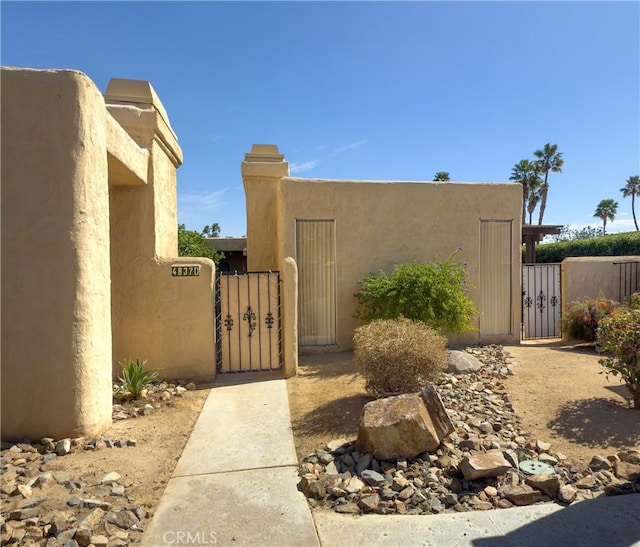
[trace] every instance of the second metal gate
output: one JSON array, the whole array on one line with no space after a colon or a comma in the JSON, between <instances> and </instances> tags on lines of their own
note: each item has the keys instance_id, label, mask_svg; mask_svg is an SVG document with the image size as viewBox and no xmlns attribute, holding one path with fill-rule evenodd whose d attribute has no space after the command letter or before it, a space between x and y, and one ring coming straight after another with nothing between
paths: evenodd
<instances>
[{"instance_id":1,"label":"second metal gate","mask_svg":"<svg viewBox=\"0 0 640 547\"><path fill-rule=\"evenodd\" d=\"M221 272L216 275L216 332L217 368L219 372L235 372L272 370L282 368L280 304L280 272L251 272L243 274Z\"/></svg>"},{"instance_id":2,"label":"second metal gate","mask_svg":"<svg viewBox=\"0 0 640 547\"><path fill-rule=\"evenodd\" d=\"M561 321L561 293L560 264L523 264L522 269L522 322L523 328L522 339L562 338Z\"/></svg>"}]
</instances>

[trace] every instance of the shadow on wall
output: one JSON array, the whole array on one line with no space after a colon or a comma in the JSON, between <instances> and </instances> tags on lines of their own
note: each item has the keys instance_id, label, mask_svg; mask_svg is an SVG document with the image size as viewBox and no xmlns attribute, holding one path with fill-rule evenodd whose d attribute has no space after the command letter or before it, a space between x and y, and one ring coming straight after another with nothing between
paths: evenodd
<instances>
[{"instance_id":1,"label":"shadow on wall","mask_svg":"<svg viewBox=\"0 0 640 547\"><path fill-rule=\"evenodd\" d=\"M473 545L479 547L527 546L560 545L568 546L583 545L605 545L609 547L626 547L637 545L640 540L640 494L631 494L623 496L609 497L602 496L596 499L576 503L542 518L537 519L505 535L473 540ZM508 519L507 511L497 511L492 520Z\"/></svg>"},{"instance_id":2,"label":"shadow on wall","mask_svg":"<svg viewBox=\"0 0 640 547\"><path fill-rule=\"evenodd\" d=\"M612 399L591 398L568 402L561 406L556 417L547 424L549 428L568 440L590 447L608 445L612 448L636 445L640 443L640 412Z\"/></svg>"}]
</instances>

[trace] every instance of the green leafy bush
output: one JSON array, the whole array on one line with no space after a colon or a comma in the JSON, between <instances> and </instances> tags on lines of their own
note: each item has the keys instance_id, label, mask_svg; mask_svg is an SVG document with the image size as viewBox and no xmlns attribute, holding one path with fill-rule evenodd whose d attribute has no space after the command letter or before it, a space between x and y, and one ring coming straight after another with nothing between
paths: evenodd
<instances>
[{"instance_id":1,"label":"green leafy bush","mask_svg":"<svg viewBox=\"0 0 640 547\"><path fill-rule=\"evenodd\" d=\"M186 230L185 225L181 223L178 227L178 255L182 257L199 257L210 258L217 265L225 255L216 251L207 245L205 236L195 231ZM210 226L205 226L205 229L211 230Z\"/></svg>"},{"instance_id":2,"label":"green leafy bush","mask_svg":"<svg viewBox=\"0 0 640 547\"><path fill-rule=\"evenodd\" d=\"M612 313L619 305L619 304L600 295L596 299L590 298L584 298L581 300L572 302L569 306L566 316L562 321L570 337L591 342L595 341L598 327L601 320Z\"/></svg>"},{"instance_id":3,"label":"green leafy bush","mask_svg":"<svg viewBox=\"0 0 640 547\"><path fill-rule=\"evenodd\" d=\"M424 324L406 319L400 320L377 320L356 329L354 336L354 347L355 361L359 366L366 380L366 390L372 395L377 397L421 391L426 383L435 381L447 365L446 339Z\"/></svg>"},{"instance_id":4,"label":"green leafy bush","mask_svg":"<svg viewBox=\"0 0 640 547\"><path fill-rule=\"evenodd\" d=\"M144 370L147 360L141 361L138 359L134 360L130 358L119 363L122 373L119 377L120 385L117 394L123 397L130 396L135 399L139 398L143 389L152 384L158 381L159 370Z\"/></svg>"},{"instance_id":5,"label":"green leafy bush","mask_svg":"<svg viewBox=\"0 0 640 547\"><path fill-rule=\"evenodd\" d=\"M543 263L557 263L568 257L622 256L640 255L640 232L627 232L625 233L613 234L600 237L596 237L545 244L536 245L536 262Z\"/></svg>"},{"instance_id":6,"label":"green leafy bush","mask_svg":"<svg viewBox=\"0 0 640 547\"><path fill-rule=\"evenodd\" d=\"M610 353L609 356L598 361L604 368L607 375L620 376L631 394L634 408L640 410L640 309L632 309L620 308L608 317L601 320L597 335L597 343L598 351Z\"/></svg>"},{"instance_id":7,"label":"green leafy bush","mask_svg":"<svg viewBox=\"0 0 640 547\"><path fill-rule=\"evenodd\" d=\"M638 292L631 295L631 306L629 306L633 309L640 309L640 292Z\"/></svg>"},{"instance_id":8,"label":"green leafy bush","mask_svg":"<svg viewBox=\"0 0 640 547\"><path fill-rule=\"evenodd\" d=\"M471 319L479 313L464 289L469 284L468 271L466 265L455 259L456 251L443 262L436 261L420 264L406 264L398 266L390 273L383 272L366 276L359 283L360 289L355 295L357 300L356 317L369 321L380 319L395 319L404 318L423 322L437 330L445 332L460 332L475 329Z\"/></svg>"}]
</instances>

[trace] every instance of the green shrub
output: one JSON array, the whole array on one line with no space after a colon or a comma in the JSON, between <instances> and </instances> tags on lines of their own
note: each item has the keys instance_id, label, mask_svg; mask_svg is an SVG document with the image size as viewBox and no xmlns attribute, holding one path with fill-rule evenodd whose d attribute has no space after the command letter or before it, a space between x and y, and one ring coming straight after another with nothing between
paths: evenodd
<instances>
[{"instance_id":1,"label":"green shrub","mask_svg":"<svg viewBox=\"0 0 640 547\"><path fill-rule=\"evenodd\" d=\"M543 263L560 263L564 258L571 257L621 256L640 255L640 232L627 232L625 233L613 234L605 236L536 245L536 262Z\"/></svg>"},{"instance_id":2,"label":"green shrub","mask_svg":"<svg viewBox=\"0 0 640 547\"><path fill-rule=\"evenodd\" d=\"M596 341L596 334L600 321L605 317L611 314L619 305L619 304L600 295L596 299L590 298L584 298L581 300L572 302L569 306L566 316L562 321L570 337L591 342Z\"/></svg>"},{"instance_id":3,"label":"green shrub","mask_svg":"<svg viewBox=\"0 0 640 547\"><path fill-rule=\"evenodd\" d=\"M597 335L597 343L598 351L610 353L609 356L598 361L604 368L607 375L620 376L631 394L634 408L640 410L640 309L632 309L620 308L610 316L603 319L600 323Z\"/></svg>"},{"instance_id":4,"label":"green shrub","mask_svg":"<svg viewBox=\"0 0 640 547\"><path fill-rule=\"evenodd\" d=\"M355 330L354 341L355 361L359 366L366 380L366 390L376 397L421 391L427 383L435 381L446 366L447 358L445 338L424 324L406 319L399 320L376 320Z\"/></svg>"},{"instance_id":5,"label":"green shrub","mask_svg":"<svg viewBox=\"0 0 640 547\"><path fill-rule=\"evenodd\" d=\"M368 275L359 282L360 289L355 295L357 300L356 317L369 321L380 319L395 319L404 318L423 322L437 330L445 332L460 332L475 329L471 319L479 313L464 289L469 283L467 266L455 259L457 252L451 255L443 262L436 261L420 264L406 264L398 266L389 274L384 272Z\"/></svg>"},{"instance_id":6,"label":"green shrub","mask_svg":"<svg viewBox=\"0 0 640 547\"><path fill-rule=\"evenodd\" d=\"M117 395L123 397L130 396L135 399L139 398L143 389L152 384L158 381L159 370L144 370L147 361L133 360L130 358L119 363L123 373L119 377L120 384Z\"/></svg>"},{"instance_id":7,"label":"green shrub","mask_svg":"<svg viewBox=\"0 0 640 547\"><path fill-rule=\"evenodd\" d=\"M640 292L638 292L631 295L631 306L629 306L633 309L640 309Z\"/></svg>"}]
</instances>

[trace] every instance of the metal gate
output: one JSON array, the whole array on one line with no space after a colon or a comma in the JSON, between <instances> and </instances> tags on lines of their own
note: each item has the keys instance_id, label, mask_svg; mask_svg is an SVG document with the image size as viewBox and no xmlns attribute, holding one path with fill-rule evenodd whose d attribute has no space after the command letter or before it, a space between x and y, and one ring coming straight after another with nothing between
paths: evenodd
<instances>
[{"instance_id":1,"label":"metal gate","mask_svg":"<svg viewBox=\"0 0 640 547\"><path fill-rule=\"evenodd\" d=\"M618 302L629 304L631 304L631 298L633 294L640 291L640 262L636 261L626 261L624 262L613 262L614 266L617 266L618 284Z\"/></svg>"},{"instance_id":2,"label":"metal gate","mask_svg":"<svg viewBox=\"0 0 640 547\"><path fill-rule=\"evenodd\" d=\"M217 368L218 372L242 372L272 370L282 368L282 360L280 305L280 272L250 272L243 274L219 272L216 277L215 305L216 311L216 334Z\"/></svg>"},{"instance_id":3,"label":"metal gate","mask_svg":"<svg viewBox=\"0 0 640 547\"><path fill-rule=\"evenodd\" d=\"M562 338L561 324L561 274L560 264L523 264L522 269L522 339Z\"/></svg>"}]
</instances>

